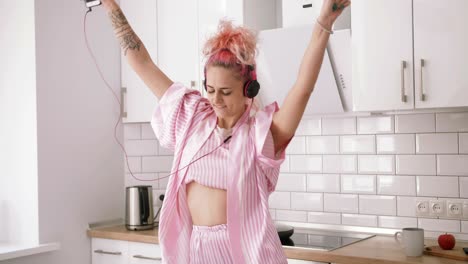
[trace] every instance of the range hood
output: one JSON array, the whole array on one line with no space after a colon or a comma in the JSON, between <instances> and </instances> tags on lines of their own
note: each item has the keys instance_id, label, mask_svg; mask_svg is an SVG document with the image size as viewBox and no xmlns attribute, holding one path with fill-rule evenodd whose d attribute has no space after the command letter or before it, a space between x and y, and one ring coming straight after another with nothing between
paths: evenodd
<instances>
[{"instance_id":1,"label":"range hood","mask_svg":"<svg viewBox=\"0 0 468 264\"><path fill-rule=\"evenodd\" d=\"M260 31L258 43L257 72L257 78L261 85L259 96L261 105L266 105L276 100L281 108L288 92L296 81L303 55L311 38L312 29L311 25L300 26ZM318 79L313 92L304 113L304 117L328 114L336 114L343 113L344 109L341 97L337 80L341 83L343 78L336 79L335 75L340 77L340 73L334 71L327 51L326 51ZM340 65L338 68L346 68L347 66Z\"/></svg>"}]
</instances>

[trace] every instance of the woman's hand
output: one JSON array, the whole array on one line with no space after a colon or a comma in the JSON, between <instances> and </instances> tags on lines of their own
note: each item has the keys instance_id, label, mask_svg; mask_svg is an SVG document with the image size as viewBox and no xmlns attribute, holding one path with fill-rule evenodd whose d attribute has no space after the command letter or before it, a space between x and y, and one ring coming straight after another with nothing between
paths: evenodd
<instances>
[{"instance_id":1,"label":"woman's hand","mask_svg":"<svg viewBox=\"0 0 468 264\"><path fill-rule=\"evenodd\" d=\"M338 16L342 14L343 10L348 6L350 5L350 0L324 0L323 3L321 10L320 15L318 19L321 24L328 29L331 30L333 24L338 17Z\"/></svg>"},{"instance_id":2,"label":"woman's hand","mask_svg":"<svg viewBox=\"0 0 468 264\"><path fill-rule=\"evenodd\" d=\"M117 6L116 2L113 0L100 0L102 4L105 8L107 11L111 11L113 9Z\"/></svg>"}]
</instances>

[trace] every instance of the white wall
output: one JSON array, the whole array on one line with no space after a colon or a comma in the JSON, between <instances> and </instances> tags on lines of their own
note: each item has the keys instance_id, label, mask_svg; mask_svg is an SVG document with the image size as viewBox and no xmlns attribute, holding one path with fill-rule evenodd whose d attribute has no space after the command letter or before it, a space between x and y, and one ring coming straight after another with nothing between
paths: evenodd
<instances>
[{"instance_id":1,"label":"white wall","mask_svg":"<svg viewBox=\"0 0 468 264\"><path fill-rule=\"evenodd\" d=\"M30 1L0 1L0 8L3 12L0 18L0 103L0 206L0 241L8 241L18 243L37 243L38 236L37 193L37 151L36 128L36 83L34 17L34 3Z\"/></svg>"},{"instance_id":2,"label":"white wall","mask_svg":"<svg viewBox=\"0 0 468 264\"><path fill-rule=\"evenodd\" d=\"M66 1L43 0L36 1L35 14L36 29L37 113L39 223L39 243L56 242L62 243L59 251L7 261L6 264L15 263L82 264L91 262L90 247L90 240L86 235L87 224L91 222L124 216L124 194L123 155L114 138L114 126L119 114L119 108L113 96L103 84L86 49L83 34L83 20L85 9L82 1ZM120 50L109 21L103 9L99 7L88 15L88 38L105 76L117 93L120 85ZM122 140L122 129L119 125L118 136ZM2 8L2 14L9 13L9 10Z\"/></svg>"}]
</instances>

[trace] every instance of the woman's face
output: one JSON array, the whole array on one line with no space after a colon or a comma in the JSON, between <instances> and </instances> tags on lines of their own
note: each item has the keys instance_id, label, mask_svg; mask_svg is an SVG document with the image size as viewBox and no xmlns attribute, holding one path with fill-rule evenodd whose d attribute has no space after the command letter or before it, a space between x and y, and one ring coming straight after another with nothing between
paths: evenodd
<instances>
[{"instance_id":1,"label":"woman's face","mask_svg":"<svg viewBox=\"0 0 468 264\"><path fill-rule=\"evenodd\" d=\"M207 96L217 116L223 119L238 118L245 112L246 98L243 94L243 90L244 82L242 78L238 77L240 75L233 69L229 69L219 66L211 66L207 68L206 77L206 86Z\"/></svg>"}]
</instances>

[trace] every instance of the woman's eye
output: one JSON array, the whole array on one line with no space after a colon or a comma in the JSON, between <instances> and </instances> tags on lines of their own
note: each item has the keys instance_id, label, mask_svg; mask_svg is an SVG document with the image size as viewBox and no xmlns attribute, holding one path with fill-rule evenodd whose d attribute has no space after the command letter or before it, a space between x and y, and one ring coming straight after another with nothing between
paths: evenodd
<instances>
[{"instance_id":1,"label":"woman's eye","mask_svg":"<svg viewBox=\"0 0 468 264\"><path fill-rule=\"evenodd\" d=\"M231 92L225 92L227 93L224 93L222 94L227 96L231 94Z\"/></svg>"},{"instance_id":2,"label":"woman's eye","mask_svg":"<svg viewBox=\"0 0 468 264\"><path fill-rule=\"evenodd\" d=\"M209 91L211 90L207 90L207 93L211 93L209 94L214 93L214 90Z\"/></svg>"}]
</instances>

